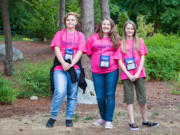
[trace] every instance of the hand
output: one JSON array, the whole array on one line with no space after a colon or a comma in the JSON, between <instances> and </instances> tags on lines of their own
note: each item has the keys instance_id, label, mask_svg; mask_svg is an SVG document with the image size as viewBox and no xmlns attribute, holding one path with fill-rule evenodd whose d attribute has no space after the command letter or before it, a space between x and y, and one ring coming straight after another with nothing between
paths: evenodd
<instances>
[{"instance_id":1,"label":"hand","mask_svg":"<svg viewBox=\"0 0 180 135\"><path fill-rule=\"evenodd\" d=\"M71 68L71 65L69 63L65 62L62 64L64 70L67 71Z\"/></svg>"},{"instance_id":2,"label":"hand","mask_svg":"<svg viewBox=\"0 0 180 135\"><path fill-rule=\"evenodd\" d=\"M135 80L139 78L140 73L137 72L133 77L134 79Z\"/></svg>"},{"instance_id":3,"label":"hand","mask_svg":"<svg viewBox=\"0 0 180 135\"><path fill-rule=\"evenodd\" d=\"M128 78L133 82L135 81L134 76L133 76L130 74L128 74Z\"/></svg>"}]
</instances>

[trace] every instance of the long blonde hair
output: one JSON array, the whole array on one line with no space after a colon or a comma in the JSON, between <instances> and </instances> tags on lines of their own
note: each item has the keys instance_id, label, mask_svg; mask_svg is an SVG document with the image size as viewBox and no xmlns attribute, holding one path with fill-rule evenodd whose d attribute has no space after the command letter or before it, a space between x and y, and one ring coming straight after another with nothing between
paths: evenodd
<instances>
[{"instance_id":1,"label":"long blonde hair","mask_svg":"<svg viewBox=\"0 0 180 135\"><path fill-rule=\"evenodd\" d=\"M108 20L109 21L111 26L111 30L109 34L110 38L111 42L112 41L114 49L118 49L118 46L119 48L121 38L119 34L118 35L117 27L112 19L108 18L106 18L102 20L101 23L98 28L95 32L99 34L99 38L102 39L103 37L102 25L103 21Z\"/></svg>"},{"instance_id":2,"label":"long blonde hair","mask_svg":"<svg viewBox=\"0 0 180 135\"><path fill-rule=\"evenodd\" d=\"M133 52L135 49L135 44L139 53L140 49L139 44L139 38L136 32L136 26L134 22L129 20L130 21L127 21L124 25L123 32L122 47L123 48L121 48L123 53L126 53L126 35L127 37L125 30L126 26L129 24L131 24L132 25L134 30L133 39Z\"/></svg>"}]
</instances>

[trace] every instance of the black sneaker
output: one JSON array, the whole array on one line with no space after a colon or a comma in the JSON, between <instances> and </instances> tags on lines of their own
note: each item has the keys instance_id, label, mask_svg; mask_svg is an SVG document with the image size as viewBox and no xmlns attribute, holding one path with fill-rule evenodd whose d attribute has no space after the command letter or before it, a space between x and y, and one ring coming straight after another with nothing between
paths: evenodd
<instances>
[{"instance_id":1,"label":"black sneaker","mask_svg":"<svg viewBox=\"0 0 180 135\"><path fill-rule=\"evenodd\" d=\"M134 123L130 124L129 122L129 126L130 130L139 130L139 127Z\"/></svg>"},{"instance_id":2,"label":"black sneaker","mask_svg":"<svg viewBox=\"0 0 180 135\"><path fill-rule=\"evenodd\" d=\"M73 125L73 124L72 120L66 120L66 127L72 127Z\"/></svg>"},{"instance_id":3,"label":"black sneaker","mask_svg":"<svg viewBox=\"0 0 180 135\"><path fill-rule=\"evenodd\" d=\"M149 127L155 127L159 126L159 124L155 122L151 122L147 121L149 122L143 122L142 125Z\"/></svg>"},{"instance_id":4,"label":"black sneaker","mask_svg":"<svg viewBox=\"0 0 180 135\"><path fill-rule=\"evenodd\" d=\"M46 127L50 128L53 127L56 120L55 120L51 118L47 121L46 126Z\"/></svg>"}]
</instances>

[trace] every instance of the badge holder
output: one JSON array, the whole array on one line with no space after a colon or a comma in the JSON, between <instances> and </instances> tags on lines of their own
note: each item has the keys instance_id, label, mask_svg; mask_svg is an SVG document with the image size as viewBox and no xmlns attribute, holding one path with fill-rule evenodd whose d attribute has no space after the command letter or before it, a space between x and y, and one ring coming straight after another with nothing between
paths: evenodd
<instances>
[{"instance_id":1,"label":"badge holder","mask_svg":"<svg viewBox=\"0 0 180 135\"><path fill-rule=\"evenodd\" d=\"M72 61L74 50L72 49L67 49L66 47L65 52L64 60L71 60Z\"/></svg>"},{"instance_id":2,"label":"badge holder","mask_svg":"<svg viewBox=\"0 0 180 135\"><path fill-rule=\"evenodd\" d=\"M126 67L128 71L136 69L136 65L135 62L134 57L129 58L125 59Z\"/></svg>"},{"instance_id":3,"label":"badge holder","mask_svg":"<svg viewBox=\"0 0 180 135\"><path fill-rule=\"evenodd\" d=\"M100 58L100 67L103 68L109 68L110 66L110 56L101 55Z\"/></svg>"}]
</instances>

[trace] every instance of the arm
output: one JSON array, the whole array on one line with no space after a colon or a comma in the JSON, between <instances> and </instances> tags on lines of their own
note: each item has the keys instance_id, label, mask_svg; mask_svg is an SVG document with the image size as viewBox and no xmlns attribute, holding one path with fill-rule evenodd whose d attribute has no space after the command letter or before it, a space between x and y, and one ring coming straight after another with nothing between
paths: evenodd
<instances>
[{"instance_id":1,"label":"arm","mask_svg":"<svg viewBox=\"0 0 180 135\"><path fill-rule=\"evenodd\" d=\"M138 79L144 65L145 57L144 55L141 55L139 67L137 72L134 76L135 81L137 79Z\"/></svg>"},{"instance_id":2,"label":"arm","mask_svg":"<svg viewBox=\"0 0 180 135\"><path fill-rule=\"evenodd\" d=\"M125 66L122 61L123 60L119 60L118 63L120 67L123 71L128 77L131 81L134 81L134 79L132 75L128 72Z\"/></svg>"},{"instance_id":3,"label":"arm","mask_svg":"<svg viewBox=\"0 0 180 135\"><path fill-rule=\"evenodd\" d=\"M66 71L70 69L70 64L64 61L64 57L63 59L62 55L60 51L60 48L55 46L54 48L55 54L58 60L62 65L64 70Z\"/></svg>"},{"instance_id":4,"label":"arm","mask_svg":"<svg viewBox=\"0 0 180 135\"><path fill-rule=\"evenodd\" d=\"M72 67L78 62L82 55L83 54L82 51L78 51L75 56L72 60L71 67Z\"/></svg>"}]
</instances>

